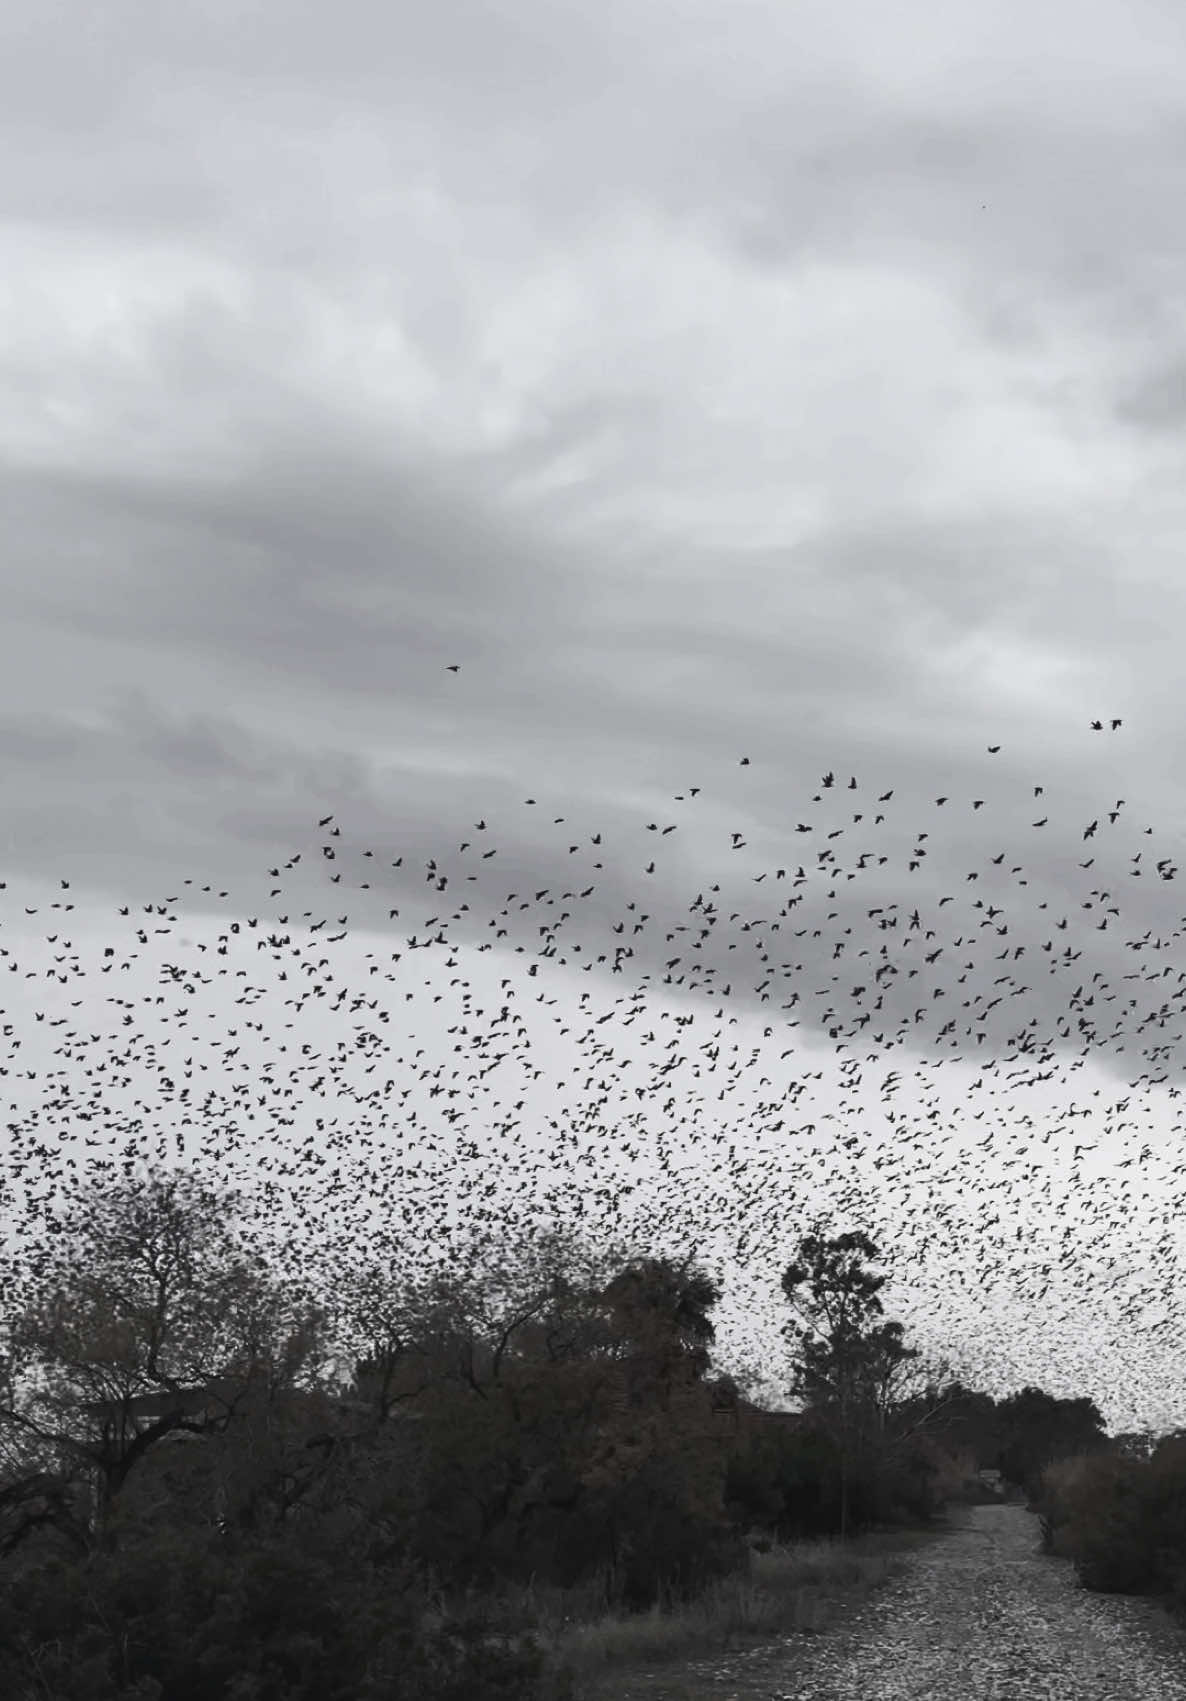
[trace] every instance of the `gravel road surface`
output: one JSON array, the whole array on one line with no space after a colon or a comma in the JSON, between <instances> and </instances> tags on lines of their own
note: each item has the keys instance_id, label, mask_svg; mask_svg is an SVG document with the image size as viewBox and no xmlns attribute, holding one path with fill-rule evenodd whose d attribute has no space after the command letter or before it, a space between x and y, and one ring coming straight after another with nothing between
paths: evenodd
<instances>
[{"instance_id":1,"label":"gravel road surface","mask_svg":"<svg viewBox=\"0 0 1186 1701\"><path fill-rule=\"evenodd\" d=\"M629 1690L652 1701L1017 1701L1186 1701L1186 1634L1152 1601L1082 1591L1070 1562L1041 1554L1037 1520L1017 1504L966 1508L956 1527L909 1556L907 1569L818 1638L794 1637L742 1656L700 1661Z\"/></svg>"}]
</instances>

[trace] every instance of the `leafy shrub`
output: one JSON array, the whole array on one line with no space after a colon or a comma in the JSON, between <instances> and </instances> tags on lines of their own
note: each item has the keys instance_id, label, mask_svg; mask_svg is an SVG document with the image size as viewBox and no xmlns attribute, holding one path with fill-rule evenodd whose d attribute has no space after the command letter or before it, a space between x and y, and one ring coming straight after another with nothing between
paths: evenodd
<instances>
[{"instance_id":1,"label":"leafy shrub","mask_svg":"<svg viewBox=\"0 0 1186 1701\"><path fill-rule=\"evenodd\" d=\"M1038 1512L1045 1550L1071 1557L1082 1585L1092 1591L1136 1594L1156 1592L1163 1586L1156 1558L1155 1526L1157 1518L1148 1465L1115 1453L1095 1453L1049 1465L1043 1474L1035 1507Z\"/></svg>"},{"instance_id":2,"label":"leafy shrub","mask_svg":"<svg viewBox=\"0 0 1186 1701\"><path fill-rule=\"evenodd\" d=\"M879 1521L899 1523L927 1523L934 1517L956 1485L956 1480L935 1448L919 1436L903 1449L891 1456L879 1474L877 1496L877 1514Z\"/></svg>"},{"instance_id":3,"label":"leafy shrub","mask_svg":"<svg viewBox=\"0 0 1186 1701\"><path fill-rule=\"evenodd\" d=\"M1043 1551L1067 1554L1064 1532L1078 1505L1085 1478L1099 1472L1101 1466L1091 1463L1088 1456L1081 1455L1055 1461L1044 1468L1030 1507L1038 1516Z\"/></svg>"},{"instance_id":4,"label":"leafy shrub","mask_svg":"<svg viewBox=\"0 0 1186 1701\"><path fill-rule=\"evenodd\" d=\"M840 1499L840 1462L838 1449L830 1437L814 1429L770 1427L762 1430L733 1452L728 1461L724 1489L726 1506L736 1522L765 1530L781 1542L827 1535L838 1527ZM849 1482L850 1516L857 1508L861 1495L860 1482Z\"/></svg>"},{"instance_id":5,"label":"leafy shrub","mask_svg":"<svg viewBox=\"0 0 1186 1701\"><path fill-rule=\"evenodd\" d=\"M531 1634L482 1607L428 1616L422 1596L392 1589L391 1580L357 1567L343 1569L289 1541L268 1540L234 1551L166 1529L128 1549L75 1561L57 1560L9 1579L0 1594L0 1695L52 1701L518 1701L540 1694L544 1657Z\"/></svg>"}]
</instances>

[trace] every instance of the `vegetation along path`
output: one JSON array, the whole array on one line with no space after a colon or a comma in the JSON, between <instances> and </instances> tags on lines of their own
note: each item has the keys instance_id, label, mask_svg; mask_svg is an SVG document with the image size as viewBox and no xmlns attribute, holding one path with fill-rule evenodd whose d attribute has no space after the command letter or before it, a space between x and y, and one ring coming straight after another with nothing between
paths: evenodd
<instances>
[{"instance_id":1,"label":"vegetation along path","mask_svg":"<svg viewBox=\"0 0 1186 1701\"><path fill-rule=\"evenodd\" d=\"M1151 1600L1087 1592L1079 1587L1072 1563L1040 1553L1037 1520L1018 1504L974 1506L942 1539L915 1550L902 1572L834 1628L810 1641L797 1636L739 1659L708 1660L628 1686L634 1701L833 1701L1186 1701L1186 1634Z\"/></svg>"}]
</instances>

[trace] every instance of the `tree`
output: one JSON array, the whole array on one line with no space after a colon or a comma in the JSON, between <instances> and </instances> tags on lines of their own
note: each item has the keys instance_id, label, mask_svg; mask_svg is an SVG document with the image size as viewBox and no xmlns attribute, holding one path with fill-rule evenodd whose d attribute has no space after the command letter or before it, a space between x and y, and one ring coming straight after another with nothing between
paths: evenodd
<instances>
[{"instance_id":1,"label":"tree","mask_svg":"<svg viewBox=\"0 0 1186 1701\"><path fill-rule=\"evenodd\" d=\"M884 1431L885 1419L904 1364L920 1355L903 1344L901 1324L875 1322L884 1312L879 1295L889 1278L872 1274L864 1265L881 1257L878 1247L862 1232L856 1231L828 1239L815 1232L802 1237L797 1259L784 1270L781 1289L800 1320L788 1326L795 1343L792 1393L833 1425L840 1447L841 1471L840 1539L847 1535L851 1465L862 1450L871 1424Z\"/></svg>"},{"instance_id":2,"label":"tree","mask_svg":"<svg viewBox=\"0 0 1186 1701\"><path fill-rule=\"evenodd\" d=\"M556 1363L575 1357L591 1357L611 1350L614 1334L600 1297L614 1270L630 1259L629 1249L621 1244L592 1249L569 1230L555 1227L510 1248L502 1235L478 1231L450 1265L434 1270L399 1270L380 1255L335 1273L335 1325L352 1367L349 1391L372 1404L378 1419L442 1382L459 1381L482 1398L515 1361Z\"/></svg>"},{"instance_id":3,"label":"tree","mask_svg":"<svg viewBox=\"0 0 1186 1701\"><path fill-rule=\"evenodd\" d=\"M350 1272L338 1272L338 1316L343 1340L354 1348L352 1393L375 1429L402 1412L415 1415L423 1444L420 1461L423 1504L411 1520L420 1557L443 1573L514 1569L523 1549L542 1553L551 1529L584 1493L582 1473L621 1382L622 1328L603 1296L616 1268L631 1258L627 1246L590 1248L573 1232L556 1228L509 1246L503 1236L477 1231L447 1266L428 1271L397 1269L374 1256Z\"/></svg>"},{"instance_id":4,"label":"tree","mask_svg":"<svg viewBox=\"0 0 1186 1701\"><path fill-rule=\"evenodd\" d=\"M1059 1399L1032 1385L999 1402L997 1409L1005 1437L1000 1456L1000 1467L1007 1480L1025 1489L1033 1500L1038 1496L1042 1469L1053 1460L1106 1449L1109 1443L1103 1418L1093 1401L1086 1397Z\"/></svg>"},{"instance_id":5,"label":"tree","mask_svg":"<svg viewBox=\"0 0 1186 1701\"><path fill-rule=\"evenodd\" d=\"M1002 1430L995 1400L986 1393L966 1387L960 1380L949 1377L945 1371L941 1379L929 1382L921 1394L905 1402L901 1414L903 1420L923 1425L932 1432L949 1453L969 1455L974 1468L997 1467L1002 1440Z\"/></svg>"},{"instance_id":6,"label":"tree","mask_svg":"<svg viewBox=\"0 0 1186 1701\"><path fill-rule=\"evenodd\" d=\"M723 1520L723 1455L716 1470L720 1422L706 1378L719 1288L692 1258L652 1257L625 1243L589 1246L574 1232L554 1227L526 1242L508 1245L502 1236L477 1237L443 1269L399 1273L376 1258L337 1281L343 1336L356 1343L353 1394L373 1415L414 1411L423 1443L424 1503L419 1516L419 1553L440 1571L478 1567L503 1575L530 1571L573 1579L601 1563L615 1566L624 1587L634 1586L647 1569L689 1570L689 1531Z\"/></svg>"},{"instance_id":7,"label":"tree","mask_svg":"<svg viewBox=\"0 0 1186 1701\"><path fill-rule=\"evenodd\" d=\"M682 1379L700 1380L711 1365L709 1349L716 1339L710 1313L720 1300L720 1287L688 1257L678 1264L669 1258L649 1257L630 1262L605 1286L600 1299L608 1308L622 1347L634 1370L634 1399L640 1402L648 1389L657 1391L661 1406L669 1403L673 1384Z\"/></svg>"},{"instance_id":8,"label":"tree","mask_svg":"<svg viewBox=\"0 0 1186 1701\"><path fill-rule=\"evenodd\" d=\"M168 1436L216 1434L251 1404L267 1407L298 1388L314 1388L325 1351L325 1318L314 1305L278 1284L235 1238L234 1200L227 1192L202 1186L192 1177L155 1171L76 1198L58 1243L28 1273L8 1318L4 1386L0 1391L0 1433L7 1449L24 1449L42 1469L53 1460L59 1476L93 1484L93 1532L111 1538L113 1510L130 1477Z\"/></svg>"},{"instance_id":9,"label":"tree","mask_svg":"<svg viewBox=\"0 0 1186 1701\"><path fill-rule=\"evenodd\" d=\"M1110 1444L1113 1451L1126 1458L1142 1462L1146 1462L1152 1458L1157 1446L1157 1439L1152 1429L1146 1428L1142 1430L1124 1432L1113 1437Z\"/></svg>"}]
</instances>

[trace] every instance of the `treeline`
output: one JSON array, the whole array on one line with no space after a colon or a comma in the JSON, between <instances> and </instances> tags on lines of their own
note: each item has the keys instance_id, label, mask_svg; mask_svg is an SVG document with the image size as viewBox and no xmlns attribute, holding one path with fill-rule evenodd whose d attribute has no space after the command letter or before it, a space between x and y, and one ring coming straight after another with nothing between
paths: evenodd
<instances>
[{"instance_id":1,"label":"treeline","mask_svg":"<svg viewBox=\"0 0 1186 1701\"><path fill-rule=\"evenodd\" d=\"M80 1196L36 1263L14 1251L0 1371L0 1694L54 1701L472 1701L566 1695L570 1685L506 1590L529 1579L562 1591L595 1588L607 1612L689 1599L749 1563L750 1544L932 1521L949 1500L992 1495L977 1473L990 1469L1032 1499L1050 1460L1109 1447L1096 1407L1027 1389L999 1402L928 1366L883 1309L877 1247L863 1234L804 1234L785 1270L788 1412L765 1411L711 1361L719 1286L699 1265L622 1246L591 1249L561 1232L506 1248L492 1234L463 1266L401 1281L376 1256L334 1266L331 1305L243 1246L231 1200L187 1177L153 1172Z\"/></svg>"}]
</instances>

